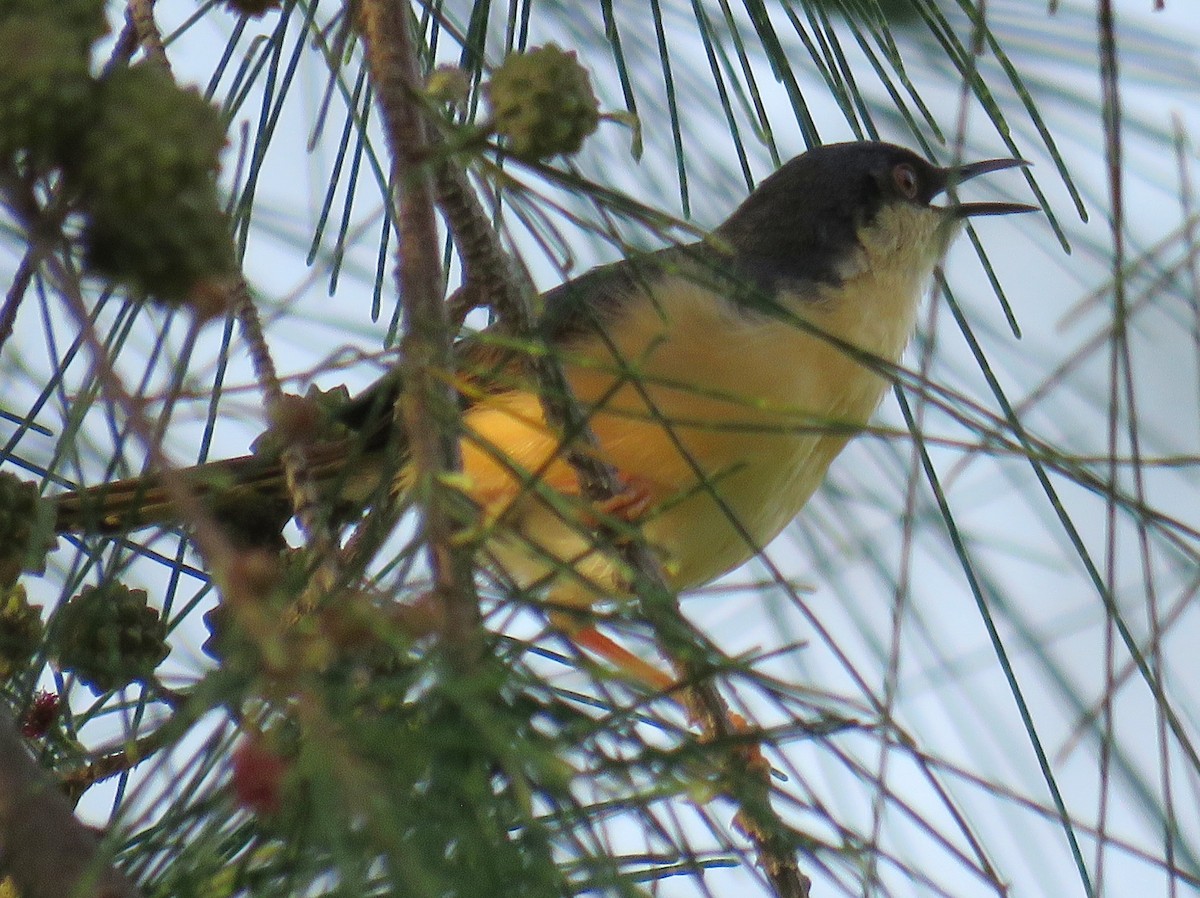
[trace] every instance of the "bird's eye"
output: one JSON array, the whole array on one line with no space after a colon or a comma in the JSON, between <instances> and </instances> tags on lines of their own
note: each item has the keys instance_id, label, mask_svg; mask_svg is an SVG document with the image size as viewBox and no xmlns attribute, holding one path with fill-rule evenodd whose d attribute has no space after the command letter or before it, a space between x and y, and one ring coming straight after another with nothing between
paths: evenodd
<instances>
[{"instance_id":1,"label":"bird's eye","mask_svg":"<svg viewBox=\"0 0 1200 898\"><path fill-rule=\"evenodd\" d=\"M895 166L893 170L893 179L896 186L901 195L908 199L916 199L919 189L919 180L915 169L906 162Z\"/></svg>"}]
</instances>

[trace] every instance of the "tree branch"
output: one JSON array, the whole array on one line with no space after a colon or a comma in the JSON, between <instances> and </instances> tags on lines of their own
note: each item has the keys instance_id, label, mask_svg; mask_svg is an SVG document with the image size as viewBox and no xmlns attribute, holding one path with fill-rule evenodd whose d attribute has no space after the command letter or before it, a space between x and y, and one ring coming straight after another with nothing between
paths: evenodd
<instances>
[{"instance_id":1,"label":"tree branch","mask_svg":"<svg viewBox=\"0 0 1200 898\"><path fill-rule=\"evenodd\" d=\"M399 235L397 278L407 326L401 345L404 386L399 403L406 429L413 468L413 490L425 500L423 520L435 591L443 606L443 633L453 651L453 663L471 667L479 653L481 620L475 584L472 547L457 544L456 536L461 528L450 511L453 498L443 478L460 467L458 445L460 426L457 399L453 386L455 374L450 323L443 297L444 287L430 173L427 165L429 142L428 129L418 94L420 77L411 30L412 15L406 0L359 0L358 18L391 156L391 174Z\"/></svg>"},{"instance_id":2,"label":"tree branch","mask_svg":"<svg viewBox=\"0 0 1200 898\"><path fill-rule=\"evenodd\" d=\"M154 0L128 0L127 21L133 28L137 41L147 59L170 73L171 69L164 45L153 14Z\"/></svg>"},{"instance_id":3,"label":"tree branch","mask_svg":"<svg viewBox=\"0 0 1200 898\"><path fill-rule=\"evenodd\" d=\"M139 892L126 877L101 859L97 836L75 817L70 803L53 780L31 757L7 710L0 708L0 864L13 881L22 898L137 898Z\"/></svg>"},{"instance_id":4,"label":"tree branch","mask_svg":"<svg viewBox=\"0 0 1200 898\"><path fill-rule=\"evenodd\" d=\"M534 324L532 301L535 290L524 269L505 252L464 171L444 157L434 170L439 202L460 254L468 281L463 289L471 302L492 306L508 329L518 334L531 334ZM671 659L677 681L688 684L682 695L690 715L700 726L706 739L726 741L731 737L731 713L702 663L695 662L692 637L658 560L641 540L619 541L615 534L601 532L596 538L616 542L635 578L631 588L666 655ZM810 882L800 871L787 829L770 804L770 770L755 750L738 752L735 757L749 759L750 776L734 775L727 794L738 806L738 824L754 847L758 862L779 898L808 898ZM618 495L622 488L616 470L603 461L588 418L576 400L558 359L552 353L535 354L531 360L546 420L569 440L566 455L579 480L584 498L597 504Z\"/></svg>"},{"instance_id":5,"label":"tree branch","mask_svg":"<svg viewBox=\"0 0 1200 898\"><path fill-rule=\"evenodd\" d=\"M463 288L470 301L493 306L512 333L527 334L533 332L533 286L523 269L505 253L464 172L444 155L433 166L439 202L461 256L468 281ZM633 591L664 650L672 660L677 680L688 685L684 693L688 711L710 739L731 737L731 714L703 665L693 660L692 640L676 598L668 586L659 562L641 540L618 542L625 561L634 572ZM384 7L391 9L389 23L403 34L375 32L374 44L403 41L386 87L375 67L383 51L368 52L396 163L398 145L405 148L410 172L427 158L430 142L420 104L416 66L408 32L405 5L397 0L361 0L360 13L369 47L373 43L370 29L383 27L377 19ZM551 354L536 354L531 361L547 422L565 436L568 460L577 474L584 499L599 503L618 495L623 490L616 471L602 459L587 416L575 398L558 360ZM787 830L770 804L769 768L759 759L758 770L731 778L730 796L739 807L738 823L754 846L759 863L779 898L807 898L810 882L799 870ZM421 269L411 273L421 285L440 284L432 206L426 204L428 181L423 174L418 185L410 173L407 184L411 201L419 200L421 235L427 249L414 255L408 239L401 238L402 257ZM431 289L426 321L438 321L438 334L448 334L446 305ZM411 335L416 337L420 323L413 296L405 295ZM449 339L438 344L439 360L453 374ZM614 533L599 533L597 538L617 542ZM409 419L411 440L417 437L410 427L426 418ZM395 183L403 187L406 182L394 170ZM399 221L403 231L405 220L404 204ZM401 266L402 287L408 288Z\"/></svg>"}]
</instances>

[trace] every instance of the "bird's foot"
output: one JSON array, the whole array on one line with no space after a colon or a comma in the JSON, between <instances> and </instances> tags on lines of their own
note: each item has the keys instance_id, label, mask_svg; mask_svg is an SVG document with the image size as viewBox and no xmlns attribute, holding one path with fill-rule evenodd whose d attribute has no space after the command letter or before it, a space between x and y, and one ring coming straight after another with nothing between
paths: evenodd
<instances>
[{"instance_id":1,"label":"bird's foot","mask_svg":"<svg viewBox=\"0 0 1200 898\"><path fill-rule=\"evenodd\" d=\"M636 475L627 476L620 475L621 491L609 499L595 503L595 514L591 524L596 525L602 524L605 518L612 518L633 523L638 521L657 504L657 491L654 483L648 478Z\"/></svg>"}]
</instances>

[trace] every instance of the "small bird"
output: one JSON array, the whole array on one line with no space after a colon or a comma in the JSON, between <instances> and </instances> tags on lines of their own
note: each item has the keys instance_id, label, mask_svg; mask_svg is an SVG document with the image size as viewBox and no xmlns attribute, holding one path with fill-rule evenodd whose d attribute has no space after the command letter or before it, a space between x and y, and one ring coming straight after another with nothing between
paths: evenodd
<instances>
[{"instance_id":1,"label":"small bird","mask_svg":"<svg viewBox=\"0 0 1200 898\"><path fill-rule=\"evenodd\" d=\"M802 509L847 441L868 422L887 386L886 364L898 362L913 332L918 307L945 252L967 217L1036 211L1036 206L1003 202L932 204L935 197L979 175L1027 164L1020 159L995 159L949 168L937 167L908 149L874 141L819 146L791 160L769 177L705 240L638 255L594 269L544 294L541 319L526 347L547 346L560 358L570 387L589 417L601 457L616 470L623 492L591 513L634 522L663 563L669 586L680 591L706 582L745 562L770 542ZM563 435L546 423L540 397L511 335L499 340L492 329L462 338L457 347L462 413L462 490L478 508L487 559L521 588L543 588L550 606L585 609L600 600L628 594L619 555L591 537L575 471L565 458ZM401 494L412 480L391 415L402 383L390 374L339 413L339 421L360 436L310 449L312 468L335 502L353 506L380 494L382 476ZM220 519L233 525L260 512L286 519L290 511L279 461L255 455L188 468L188 481ZM65 494L58 499L59 530L121 531L177 516L156 477L152 475Z\"/></svg>"}]
</instances>

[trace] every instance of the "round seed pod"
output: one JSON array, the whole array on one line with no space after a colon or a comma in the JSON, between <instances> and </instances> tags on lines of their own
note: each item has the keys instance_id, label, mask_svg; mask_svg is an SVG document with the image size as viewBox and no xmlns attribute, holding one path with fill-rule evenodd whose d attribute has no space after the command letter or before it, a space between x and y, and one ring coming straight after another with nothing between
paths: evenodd
<instances>
[{"instance_id":1,"label":"round seed pod","mask_svg":"<svg viewBox=\"0 0 1200 898\"><path fill-rule=\"evenodd\" d=\"M148 606L146 591L131 589L114 580L97 587L89 585L58 610L53 623L52 640L60 667L73 673L97 694L122 688L133 682L148 680L170 651L166 641L166 625L157 610Z\"/></svg>"},{"instance_id":2,"label":"round seed pod","mask_svg":"<svg viewBox=\"0 0 1200 898\"><path fill-rule=\"evenodd\" d=\"M42 606L29 604L24 586L15 584L0 589L0 682L24 671L42 643L44 631L41 615Z\"/></svg>"},{"instance_id":3,"label":"round seed pod","mask_svg":"<svg viewBox=\"0 0 1200 898\"><path fill-rule=\"evenodd\" d=\"M578 151L584 139L596 130L599 120L598 102L592 90L587 72L578 62L574 53L565 51L552 43L508 56L495 71L484 89L495 129L504 139L509 150L519 158L535 160Z\"/></svg>"}]
</instances>

